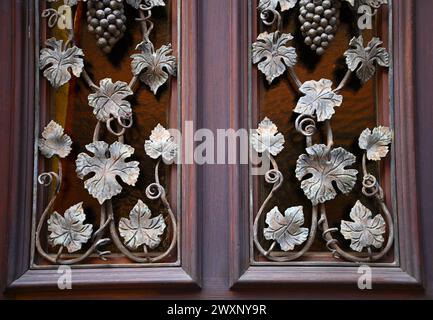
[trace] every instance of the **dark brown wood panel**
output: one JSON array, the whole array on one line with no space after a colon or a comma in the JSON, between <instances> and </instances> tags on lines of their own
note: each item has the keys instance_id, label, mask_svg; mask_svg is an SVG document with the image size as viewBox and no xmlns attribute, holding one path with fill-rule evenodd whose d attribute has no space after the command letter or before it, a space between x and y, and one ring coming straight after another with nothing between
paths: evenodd
<instances>
[{"instance_id":1,"label":"dark brown wood panel","mask_svg":"<svg viewBox=\"0 0 433 320\"><path fill-rule=\"evenodd\" d=\"M2 70L0 84L1 95L0 140L0 190L2 197L0 204L0 286L2 298L220 298L369 298L433 298L433 239L431 235L433 228L433 189L431 183L433 179L433 153L429 133L433 117L432 100L433 69L431 62L433 58L433 19L433 4L431 0L394 1L395 5L402 5L401 10L406 11L405 2L416 4L416 18L412 24L416 29L411 31L410 24L401 24L402 30L410 30L398 35L401 42L416 38L415 43L403 45L409 50L399 57L400 65L406 65L412 55L416 57L414 65L408 65L406 71L417 83L400 88L402 96L410 89L414 91L415 109L399 121L410 122L415 132L408 156L416 156L416 162L407 161L399 167L410 172L416 167L418 192L407 190L409 197L400 199L400 206L419 206L421 221L420 229L408 227L407 232L417 234L422 241L422 268L426 290L381 286L370 292L361 292L349 284L333 284L326 286L312 283L304 284L295 283L289 287L258 284L256 276L244 278L249 284L245 287L230 290L231 284L237 281L249 265L245 263L245 234L248 230L244 215L238 215L249 207L245 186L249 176L241 166L206 166L198 169L185 166L184 185L183 205L187 208L182 225L191 223L199 227L184 235L183 252L187 255L185 268L198 277L202 271L202 288L176 288L170 285L147 287L133 285L133 278L142 277L133 271L129 273L131 282L112 284L103 288L88 277L71 292L60 292L44 285L41 292L34 292L22 286L19 291L9 291L3 296L4 288L26 271L28 258L21 254L30 248L24 236L31 229L22 218L31 208L31 192L25 190L32 177L32 156L25 151L33 148L32 89L34 60L22 49L29 46L27 38L28 17L32 16L27 7L29 0L4 0L0 9L2 26L0 30ZM184 15L185 22L183 43L184 75L182 85L183 119L196 120L196 127L224 128L228 126L247 127L246 110L245 64L247 60L241 52L249 48L248 38L243 36L247 26L246 0L182 0L187 11ZM45 275L41 275L41 285L46 281ZM201 243L196 247L187 247L192 243ZM181 282L188 279L180 276L177 281ZM412 103L402 98L402 103ZM90 290L85 289L86 284L90 284ZM418 255L419 251L414 249L413 254ZM270 274L261 272L259 276ZM198 266L203 261L203 268Z\"/></svg>"}]
</instances>

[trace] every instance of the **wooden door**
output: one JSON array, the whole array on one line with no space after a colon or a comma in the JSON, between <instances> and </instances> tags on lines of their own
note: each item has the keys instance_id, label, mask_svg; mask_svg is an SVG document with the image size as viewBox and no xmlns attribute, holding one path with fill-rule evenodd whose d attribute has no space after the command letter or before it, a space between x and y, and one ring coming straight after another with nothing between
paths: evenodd
<instances>
[{"instance_id":1,"label":"wooden door","mask_svg":"<svg viewBox=\"0 0 433 320\"><path fill-rule=\"evenodd\" d=\"M167 191L177 196L169 200L180 218L177 249L170 259L154 266L134 265L120 257L115 266L105 269L98 266L102 262L91 262L73 270L73 290L57 290L57 268L35 268L32 264L32 212L42 205L35 202L35 194L41 196L40 191L33 189L35 176L35 140L49 120L41 107L40 92L46 90L46 84L37 85L39 42L33 32L40 22L36 20L34 1L8 1L1 7L1 16L4 26L1 31L3 71L1 77L2 102L1 133L1 189L2 193L0 226L1 286L4 298L126 298L239 299L366 298L432 297L433 262L431 257L433 221L430 214L431 202L432 156L428 132L433 115L430 105L433 71L430 62L433 51L430 44L433 6L429 0L392 0L392 33L388 33L387 24L379 21L379 30L392 44L392 74L377 78L378 88L375 98L380 108L378 117L395 130L394 156L384 167L384 190L390 207L397 208L397 242L390 263L373 265L373 290L360 291L357 284L357 266L323 261L320 255L312 256L312 262L274 264L253 259L256 254L252 238L252 216L260 204L260 196L254 196L254 178L250 177L249 165L209 164L183 164L167 172ZM218 129L256 128L262 115L255 113L259 98L255 90L263 80L251 62L250 51L252 43L259 32L259 17L255 9L256 1L238 0L170 0L172 11L166 16L174 46L182 62L178 77L166 90L170 92L165 101L165 111L153 116L153 120L165 119L166 123L187 131L186 121L193 121L195 128L206 128L216 133ZM393 92L389 93L387 79L393 79ZM148 135L152 126L143 129ZM328 251L325 259L333 257Z\"/></svg>"}]
</instances>

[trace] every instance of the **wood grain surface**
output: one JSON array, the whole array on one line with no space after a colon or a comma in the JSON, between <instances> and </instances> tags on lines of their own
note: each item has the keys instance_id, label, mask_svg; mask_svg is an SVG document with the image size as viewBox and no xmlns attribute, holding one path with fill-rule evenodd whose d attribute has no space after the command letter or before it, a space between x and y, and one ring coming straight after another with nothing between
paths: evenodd
<instances>
[{"instance_id":1,"label":"wood grain surface","mask_svg":"<svg viewBox=\"0 0 433 320\"><path fill-rule=\"evenodd\" d=\"M399 127L396 169L398 177L402 177L398 202L399 209L407 212L399 222L403 238L419 238L421 245L420 250L416 240L403 244L402 267L377 273L379 284L371 293L360 292L341 269L326 270L306 269L277 269L248 268L248 251L247 223L248 197L244 190L248 184L248 175L243 167L219 166L184 167L182 200L184 209L182 224L184 228L191 228L182 241L183 272L163 269L152 273L143 273L140 269L115 271L81 270L77 272L77 287L70 292L60 292L52 287L52 274L47 271L42 272L28 271L30 218L32 203L33 152L34 134L34 39L28 39L28 26L33 24L29 0L5 0L0 8L0 17L3 25L0 31L2 72L0 76L1 107L0 128L0 194L0 293L4 299L64 298L145 298L149 299L168 298L196 299L201 298L235 299L270 298L282 299L323 298L334 299L355 298L433 298L433 217L431 213L433 206L433 150L429 133L433 119L432 101L433 19L433 2L429 0L393 0L396 10L394 18L399 17L394 42L399 51L395 57L396 79L400 85L396 88L397 110L396 123ZM183 14L183 39L182 54L185 58L182 79L182 119L196 119L196 126L211 128L244 127L249 123L244 114L247 110L245 55L240 52L249 46L246 35L248 21L246 0L184 0L187 13ZM284 285L279 279L286 274L289 280L298 275L305 281ZM424 288L410 286L422 278ZM242 285L230 288L240 278L244 281ZM197 280L201 285L201 290L194 284Z\"/></svg>"}]
</instances>

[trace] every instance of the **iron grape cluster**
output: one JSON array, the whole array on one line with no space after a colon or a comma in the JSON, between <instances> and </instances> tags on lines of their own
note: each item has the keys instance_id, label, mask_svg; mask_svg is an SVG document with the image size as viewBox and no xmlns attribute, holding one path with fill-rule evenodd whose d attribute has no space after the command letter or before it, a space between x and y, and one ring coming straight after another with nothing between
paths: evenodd
<instances>
[{"instance_id":1,"label":"iron grape cluster","mask_svg":"<svg viewBox=\"0 0 433 320\"><path fill-rule=\"evenodd\" d=\"M87 14L88 31L96 35L97 45L104 53L110 53L115 45L123 36L126 30L126 24L125 26L126 18L123 0L90 0L86 3L88 7Z\"/></svg>"},{"instance_id":2,"label":"iron grape cluster","mask_svg":"<svg viewBox=\"0 0 433 320\"><path fill-rule=\"evenodd\" d=\"M301 24L301 31L304 38L304 42L308 46L320 56L324 54L326 49L335 37L338 28L340 16L340 10L341 4L339 0L300 0L300 11L299 20Z\"/></svg>"}]
</instances>

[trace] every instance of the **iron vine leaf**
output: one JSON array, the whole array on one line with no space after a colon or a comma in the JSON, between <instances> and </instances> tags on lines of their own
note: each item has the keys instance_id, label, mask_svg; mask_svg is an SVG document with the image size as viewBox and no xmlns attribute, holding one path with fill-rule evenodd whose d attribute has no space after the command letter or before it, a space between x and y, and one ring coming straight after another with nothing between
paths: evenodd
<instances>
[{"instance_id":1,"label":"iron vine leaf","mask_svg":"<svg viewBox=\"0 0 433 320\"><path fill-rule=\"evenodd\" d=\"M389 67L389 55L385 48L381 47L382 41L378 38L373 38L368 44L366 48L364 48L364 41L361 34L358 38L354 37L350 42L351 49L349 49L345 52L346 60L349 69L353 72L356 70L357 77L364 83L371 79L375 72L376 71L375 62L379 65L385 67Z\"/></svg>"},{"instance_id":2,"label":"iron vine leaf","mask_svg":"<svg viewBox=\"0 0 433 320\"><path fill-rule=\"evenodd\" d=\"M352 6L356 5L355 4L355 0L343 0L347 2Z\"/></svg>"},{"instance_id":3,"label":"iron vine leaf","mask_svg":"<svg viewBox=\"0 0 433 320\"><path fill-rule=\"evenodd\" d=\"M360 3L363 4L369 5L371 7L376 9L380 7L381 5L388 4L388 0L360 0Z\"/></svg>"},{"instance_id":4,"label":"iron vine leaf","mask_svg":"<svg viewBox=\"0 0 433 320\"><path fill-rule=\"evenodd\" d=\"M139 9L140 3L141 5L142 0L126 0L127 3L136 9Z\"/></svg>"},{"instance_id":5,"label":"iron vine leaf","mask_svg":"<svg viewBox=\"0 0 433 320\"><path fill-rule=\"evenodd\" d=\"M133 74L136 76L140 76L141 81L150 87L153 93L156 95L159 88L165 83L166 83L170 75L174 76L176 73L176 58L171 55L172 51L171 43L168 45L164 45L155 52L150 51L130 56L133 60L131 65ZM140 47L143 44L139 44Z\"/></svg>"},{"instance_id":6,"label":"iron vine leaf","mask_svg":"<svg viewBox=\"0 0 433 320\"><path fill-rule=\"evenodd\" d=\"M78 0L63 0L64 4L70 6L70 7L74 6L78 4ZM48 0L48 2L56 2L60 0L58 0Z\"/></svg>"},{"instance_id":7,"label":"iron vine leaf","mask_svg":"<svg viewBox=\"0 0 433 320\"><path fill-rule=\"evenodd\" d=\"M141 4L144 2L144 5L148 8L152 8L156 6L165 6L164 0L126 0L127 3L133 7L137 9L139 9Z\"/></svg>"},{"instance_id":8,"label":"iron vine leaf","mask_svg":"<svg viewBox=\"0 0 433 320\"><path fill-rule=\"evenodd\" d=\"M91 236L93 228L92 224L85 224L83 223L86 218L83 210L82 203L80 203L71 207L65 211L64 217L56 212L53 213L48 221L48 230L50 233L48 237L49 243L53 246L59 245L67 248L69 253L73 253L79 251L84 243L87 243Z\"/></svg>"},{"instance_id":9,"label":"iron vine leaf","mask_svg":"<svg viewBox=\"0 0 433 320\"><path fill-rule=\"evenodd\" d=\"M308 228L302 228L304 221L303 207L293 207L286 210L284 215L282 215L277 206L267 214L266 221L268 228L264 228L264 235L266 240L272 240L277 241L283 251L287 252L293 250L296 245L300 245L306 241L309 232Z\"/></svg>"},{"instance_id":10,"label":"iron vine leaf","mask_svg":"<svg viewBox=\"0 0 433 320\"><path fill-rule=\"evenodd\" d=\"M252 46L252 58L254 64L258 64L258 68L266 77L269 84L273 82L274 79L279 77L286 71L286 67L293 67L297 61L297 56L295 48L286 46L287 42L292 40L293 36L290 34L281 33L277 31L270 34L266 32L262 33L258 36L257 41Z\"/></svg>"},{"instance_id":11,"label":"iron vine leaf","mask_svg":"<svg viewBox=\"0 0 433 320\"><path fill-rule=\"evenodd\" d=\"M335 112L334 108L342 105L343 100L343 96L336 94L332 89L333 81L326 79L322 79L319 81L307 81L299 89L305 96L301 97L298 102L294 112L312 116L316 115L319 122L331 119Z\"/></svg>"},{"instance_id":12,"label":"iron vine leaf","mask_svg":"<svg viewBox=\"0 0 433 320\"><path fill-rule=\"evenodd\" d=\"M172 163L176 158L178 154L178 146L175 142L169 131L162 126L163 125L158 124L152 131L150 139L145 142L145 151L147 155L153 159L157 159L161 157L167 163Z\"/></svg>"},{"instance_id":13,"label":"iron vine leaf","mask_svg":"<svg viewBox=\"0 0 433 320\"><path fill-rule=\"evenodd\" d=\"M345 239L351 240L351 247L354 251L361 252L365 248L373 246L379 249L383 246L384 240L383 234L385 233L386 224L382 216L377 214L373 219L372 216L372 212L359 201L358 201L351 211L350 216L354 222L342 221L341 224L341 232Z\"/></svg>"},{"instance_id":14,"label":"iron vine leaf","mask_svg":"<svg viewBox=\"0 0 433 320\"><path fill-rule=\"evenodd\" d=\"M369 129L364 130L361 135L359 139L359 147L367 152L367 156L368 160L379 161L383 158L386 157L389 151L389 147L388 147L391 143L393 138L393 134L391 130L386 127L380 126L373 129L373 132Z\"/></svg>"},{"instance_id":15,"label":"iron vine leaf","mask_svg":"<svg viewBox=\"0 0 433 320\"><path fill-rule=\"evenodd\" d=\"M251 136L251 144L255 151L259 153L267 152L272 155L276 156L284 149L284 145L285 141L284 136L278 132L277 127L270 119L266 118L259 124L259 128Z\"/></svg>"},{"instance_id":16,"label":"iron vine leaf","mask_svg":"<svg viewBox=\"0 0 433 320\"><path fill-rule=\"evenodd\" d=\"M146 204L139 200L135 207L131 210L129 217L131 219L123 218L121 219L119 225L119 231L124 240L126 246L132 249L138 249L142 244L152 249L158 247L161 241L160 237L164 232L166 225L162 215L153 218L150 210Z\"/></svg>"},{"instance_id":17,"label":"iron vine leaf","mask_svg":"<svg viewBox=\"0 0 433 320\"><path fill-rule=\"evenodd\" d=\"M285 11L289 10L295 7L298 0L260 0L258 8L260 11L275 10L279 4L282 12Z\"/></svg>"},{"instance_id":18,"label":"iron vine leaf","mask_svg":"<svg viewBox=\"0 0 433 320\"><path fill-rule=\"evenodd\" d=\"M39 65L41 70L44 70L43 75L49 80L53 87L57 89L66 83L71 79L69 68L76 77L80 77L84 64L83 60L84 54L82 50L75 46L63 50L63 40L56 40L55 38L51 38L45 41L47 47L42 49L41 52Z\"/></svg>"},{"instance_id":19,"label":"iron vine leaf","mask_svg":"<svg viewBox=\"0 0 433 320\"><path fill-rule=\"evenodd\" d=\"M65 4L70 6L74 6L78 4L78 0L65 0Z\"/></svg>"},{"instance_id":20,"label":"iron vine leaf","mask_svg":"<svg viewBox=\"0 0 433 320\"><path fill-rule=\"evenodd\" d=\"M385 4L388 4L388 0L356 0L359 2L359 4L369 5L370 7L378 9L381 5ZM355 6L355 0L343 0L347 2L352 6Z\"/></svg>"},{"instance_id":21,"label":"iron vine leaf","mask_svg":"<svg viewBox=\"0 0 433 320\"><path fill-rule=\"evenodd\" d=\"M358 171L354 169L346 169L346 167L356 163L356 158L354 155L342 148L338 148L331 150L325 145L314 145L306 150L307 154L301 155L297 161L296 172L296 176L301 183L301 187L309 200L315 205L326 202L335 198L338 195L332 183L335 182L338 189L345 194L349 193L353 188L355 184ZM307 175L312 175L309 179L302 181Z\"/></svg>"},{"instance_id":22,"label":"iron vine leaf","mask_svg":"<svg viewBox=\"0 0 433 320\"><path fill-rule=\"evenodd\" d=\"M93 111L99 121L107 122L112 117L117 118L130 119L132 111L130 103L123 99L134 94L127 83L119 81L113 83L111 79L107 78L100 81L100 88L94 93L89 95L88 98L89 105L94 109Z\"/></svg>"},{"instance_id":23,"label":"iron vine leaf","mask_svg":"<svg viewBox=\"0 0 433 320\"><path fill-rule=\"evenodd\" d=\"M38 146L41 152L46 158L50 158L56 155L62 158L66 158L70 154L71 150L72 141L70 137L64 133L64 128L54 121L51 121L44 129L42 133L42 138L38 140Z\"/></svg>"},{"instance_id":24,"label":"iron vine leaf","mask_svg":"<svg viewBox=\"0 0 433 320\"><path fill-rule=\"evenodd\" d=\"M129 146L116 141L110 146L106 142L100 141L86 145L86 149L95 155L92 157L85 153L79 154L76 163L76 173L81 180L90 173L94 173L94 176L85 181L84 185L88 192L102 204L116 195L120 194L122 190L122 186L117 182L116 177L118 177L126 184L134 186L137 181L140 171L138 167L139 163L135 161L125 162L126 159L133 155L135 149Z\"/></svg>"}]
</instances>

